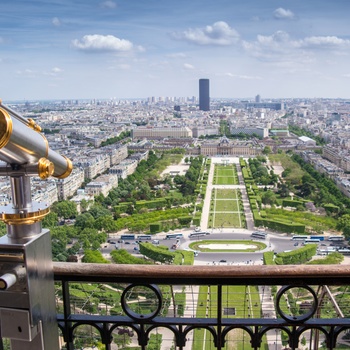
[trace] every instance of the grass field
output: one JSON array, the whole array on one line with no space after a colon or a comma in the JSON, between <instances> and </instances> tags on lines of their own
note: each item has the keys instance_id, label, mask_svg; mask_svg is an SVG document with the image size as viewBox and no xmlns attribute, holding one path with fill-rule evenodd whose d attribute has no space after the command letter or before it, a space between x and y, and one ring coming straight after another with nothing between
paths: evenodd
<instances>
[{"instance_id":1,"label":"grass field","mask_svg":"<svg viewBox=\"0 0 350 350\"><path fill-rule=\"evenodd\" d=\"M233 189L214 189L212 192L212 196L210 206L208 228L216 228L239 227L237 228L245 227L245 219L243 211L240 204L241 203L239 190Z\"/></svg>"},{"instance_id":2,"label":"grass field","mask_svg":"<svg viewBox=\"0 0 350 350\"><path fill-rule=\"evenodd\" d=\"M236 166L235 164L223 165L215 164L213 183L215 185L235 185L239 183L237 173Z\"/></svg>"},{"instance_id":3,"label":"grass field","mask_svg":"<svg viewBox=\"0 0 350 350\"><path fill-rule=\"evenodd\" d=\"M196 317L209 318L216 318L219 311L222 318L244 318L249 317L254 318L258 318L262 317L261 312L261 308L259 294L256 287L246 286L223 286L221 293L222 304L219 310L217 305L218 295L218 288L215 286L201 286L199 291ZM241 329L236 329L229 332L226 337L226 341L224 349L229 350L236 350L251 349L250 338L247 332ZM206 350L215 349L213 341L213 337L209 330L203 328L194 330L194 340L192 350ZM264 348L264 344L262 344L262 349Z\"/></svg>"}]
</instances>

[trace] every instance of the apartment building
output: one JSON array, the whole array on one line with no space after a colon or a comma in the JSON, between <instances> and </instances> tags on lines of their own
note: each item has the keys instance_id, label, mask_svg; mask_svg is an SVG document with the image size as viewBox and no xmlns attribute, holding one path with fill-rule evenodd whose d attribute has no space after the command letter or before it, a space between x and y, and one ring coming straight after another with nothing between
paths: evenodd
<instances>
[{"instance_id":1,"label":"apartment building","mask_svg":"<svg viewBox=\"0 0 350 350\"><path fill-rule=\"evenodd\" d=\"M192 132L190 128L186 126L187 127L147 127L141 126L132 130L132 137L135 141L135 139L141 139L145 138L150 139L176 138L192 137Z\"/></svg>"},{"instance_id":2,"label":"apartment building","mask_svg":"<svg viewBox=\"0 0 350 350\"><path fill-rule=\"evenodd\" d=\"M138 163L138 161L134 159L127 159L125 160L119 164L114 166L109 169L109 173L112 174L116 174L119 178L123 178L124 179L129 175L130 175L136 170Z\"/></svg>"},{"instance_id":3,"label":"apartment building","mask_svg":"<svg viewBox=\"0 0 350 350\"><path fill-rule=\"evenodd\" d=\"M93 181L89 183L85 186L85 194L91 197L97 196L101 194L105 196L107 196L110 190L113 188L118 186L118 176L111 174L107 174L109 175L102 175L97 178Z\"/></svg>"},{"instance_id":4,"label":"apartment building","mask_svg":"<svg viewBox=\"0 0 350 350\"><path fill-rule=\"evenodd\" d=\"M63 200L65 200L70 197L74 195L79 188L80 188L84 181L84 170L81 168L77 167L73 167L72 173L71 173L69 177L62 179L56 179L56 183L58 195L58 199Z\"/></svg>"}]
</instances>

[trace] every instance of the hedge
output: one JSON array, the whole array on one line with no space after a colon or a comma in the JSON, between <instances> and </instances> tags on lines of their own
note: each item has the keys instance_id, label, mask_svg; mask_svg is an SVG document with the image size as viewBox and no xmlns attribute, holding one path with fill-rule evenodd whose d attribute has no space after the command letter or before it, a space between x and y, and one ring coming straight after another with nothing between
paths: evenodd
<instances>
[{"instance_id":1,"label":"hedge","mask_svg":"<svg viewBox=\"0 0 350 350\"><path fill-rule=\"evenodd\" d=\"M190 223L192 220L192 216L181 216L183 217L178 217L178 222L182 225L186 225L190 224Z\"/></svg>"},{"instance_id":2,"label":"hedge","mask_svg":"<svg viewBox=\"0 0 350 350\"><path fill-rule=\"evenodd\" d=\"M148 201L144 200L140 201L136 201L135 208L137 210L141 209L142 207L146 207L147 209L151 209L162 208L166 206L166 200L163 198L159 198L157 199Z\"/></svg>"},{"instance_id":3,"label":"hedge","mask_svg":"<svg viewBox=\"0 0 350 350\"><path fill-rule=\"evenodd\" d=\"M274 256L274 252L272 251L267 252L263 253L263 261L264 265L275 265Z\"/></svg>"},{"instance_id":4,"label":"hedge","mask_svg":"<svg viewBox=\"0 0 350 350\"><path fill-rule=\"evenodd\" d=\"M286 252L278 253L276 256L275 263L279 265L298 264L302 264L308 261L316 254L317 248L317 244L308 244L303 247L292 251L290 252Z\"/></svg>"},{"instance_id":5,"label":"hedge","mask_svg":"<svg viewBox=\"0 0 350 350\"><path fill-rule=\"evenodd\" d=\"M159 222L155 223L151 223L149 226L150 230L150 233L156 233L161 231L162 226L163 225Z\"/></svg>"},{"instance_id":6,"label":"hedge","mask_svg":"<svg viewBox=\"0 0 350 350\"><path fill-rule=\"evenodd\" d=\"M301 201L285 199L283 199L282 204L283 207L289 207L298 208L296 207L301 206L305 207L305 202Z\"/></svg>"}]
</instances>

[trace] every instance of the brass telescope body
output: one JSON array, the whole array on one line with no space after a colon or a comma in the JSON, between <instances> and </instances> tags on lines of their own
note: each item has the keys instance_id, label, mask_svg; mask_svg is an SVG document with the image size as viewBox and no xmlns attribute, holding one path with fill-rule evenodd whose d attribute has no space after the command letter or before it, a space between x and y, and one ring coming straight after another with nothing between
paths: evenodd
<instances>
[{"instance_id":1,"label":"brass telescope body","mask_svg":"<svg viewBox=\"0 0 350 350\"><path fill-rule=\"evenodd\" d=\"M0 207L0 219L10 226L8 226L8 233L13 236L16 225L22 225L21 233L23 230L23 225L30 225L40 222L49 212L49 207L45 204L32 203L31 199L30 180L29 176L38 176L42 179L46 179L52 176L61 179L65 178L70 175L72 168L72 162L67 158L50 149L46 137L40 133L41 129L32 119L28 120L22 117L8 107L1 104L0 100L0 159L8 164L0 167L0 175L6 176L10 176L13 206Z\"/></svg>"},{"instance_id":2,"label":"brass telescope body","mask_svg":"<svg viewBox=\"0 0 350 350\"><path fill-rule=\"evenodd\" d=\"M42 129L31 120L27 121L27 125L15 117L12 117L8 111L9 110L6 106L6 110L0 103L0 159L11 165L38 164L38 174L42 179L51 176L62 179L69 176L72 170L72 164L69 159L51 150L45 137L39 131ZM48 176L44 175L47 170ZM51 165L47 161L52 163Z\"/></svg>"}]
</instances>

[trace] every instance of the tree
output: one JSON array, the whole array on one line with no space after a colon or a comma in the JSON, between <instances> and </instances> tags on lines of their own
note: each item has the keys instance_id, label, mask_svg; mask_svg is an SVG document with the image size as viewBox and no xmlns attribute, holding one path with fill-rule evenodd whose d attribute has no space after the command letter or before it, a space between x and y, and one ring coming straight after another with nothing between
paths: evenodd
<instances>
[{"instance_id":1,"label":"tree","mask_svg":"<svg viewBox=\"0 0 350 350\"><path fill-rule=\"evenodd\" d=\"M103 206L99 204L95 204L90 208L91 209L87 212L92 215L94 219L97 219L98 217L110 215L111 214L109 210L103 207Z\"/></svg>"},{"instance_id":2,"label":"tree","mask_svg":"<svg viewBox=\"0 0 350 350\"><path fill-rule=\"evenodd\" d=\"M71 201L66 200L58 202L57 202L53 204L52 209L53 212L57 213L58 217L62 217L65 219L70 219L75 218L78 214L76 204Z\"/></svg>"},{"instance_id":3,"label":"tree","mask_svg":"<svg viewBox=\"0 0 350 350\"><path fill-rule=\"evenodd\" d=\"M194 181L186 180L185 181L181 186L180 190L183 195L184 196L191 195L193 194L196 187L196 185Z\"/></svg>"},{"instance_id":4,"label":"tree","mask_svg":"<svg viewBox=\"0 0 350 350\"><path fill-rule=\"evenodd\" d=\"M107 264L110 262L104 258L103 259L102 253L96 250L92 251L93 250L86 250L82 259L82 262L87 263L102 263Z\"/></svg>"},{"instance_id":5,"label":"tree","mask_svg":"<svg viewBox=\"0 0 350 350\"><path fill-rule=\"evenodd\" d=\"M84 212L88 209L89 205L89 202L87 200L83 199L82 199L80 203L80 207L82 212Z\"/></svg>"},{"instance_id":6,"label":"tree","mask_svg":"<svg viewBox=\"0 0 350 350\"><path fill-rule=\"evenodd\" d=\"M53 212L50 212L49 214L45 216L42 222L42 226L48 228L52 227L57 226L58 222L58 217L57 213Z\"/></svg>"},{"instance_id":7,"label":"tree","mask_svg":"<svg viewBox=\"0 0 350 350\"><path fill-rule=\"evenodd\" d=\"M276 196L274 192L270 190L267 191L262 193L261 197L262 201L262 203L266 205L266 204L271 205L275 204L277 200Z\"/></svg>"},{"instance_id":8,"label":"tree","mask_svg":"<svg viewBox=\"0 0 350 350\"><path fill-rule=\"evenodd\" d=\"M74 226L82 229L86 227L93 227L94 225L95 220L93 216L89 213L85 213L80 215L76 218L75 224Z\"/></svg>"},{"instance_id":9,"label":"tree","mask_svg":"<svg viewBox=\"0 0 350 350\"><path fill-rule=\"evenodd\" d=\"M269 146L265 146L262 152L264 155L267 155L271 153L271 148Z\"/></svg>"},{"instance_id":10,"label":"tree","mask_svg":"<svg viewBox=\"0 0 350 350\"><path fill-rule=\"evenodd\" d=\"M116 228L114 220L112 216L110 215L105 215L97 218L94 223L94 227L100 231L105 230L103 231L110 232L111 232L115 230Z\"/></svg>"},{"instance_id":11,"label":"tree","mask_svg":"<svg viewBox=\"0 0 350 350\"><path fill-rule=\"evenodd\" d=\"M340 230L347 226L350 226L350 214L346 214L344 215L343 215L339 218L337 222L337 226L336 226L338 230Z\"/></svg>"}]
</instances>

